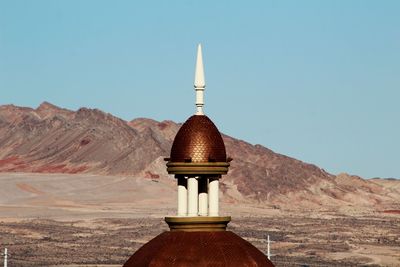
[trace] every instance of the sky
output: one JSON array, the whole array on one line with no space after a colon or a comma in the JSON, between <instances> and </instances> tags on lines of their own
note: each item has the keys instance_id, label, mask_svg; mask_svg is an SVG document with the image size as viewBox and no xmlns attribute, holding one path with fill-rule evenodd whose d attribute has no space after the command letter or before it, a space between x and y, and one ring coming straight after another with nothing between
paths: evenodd
<instances>
[{"instance_id":1,"label":"sky","mask_svg":"<svg viewBox=\"0 0 400 267\"><path fill-rule=\"evenodd\" d=\"M0 0L0 105L5 104L34 107L45 101L73 110L83 107L98 108L126 120L142 117L182 122L195 112L193 80L197 44L202 43L206 77L205 112L216 124L221 132L254 144L260 144L277 152L314 164L334 174L345 172L367 178L378 177L400 177L400 1L339 0L335 1L144 1L59 0L13 1Z\"/></svg>"}]
</instances>

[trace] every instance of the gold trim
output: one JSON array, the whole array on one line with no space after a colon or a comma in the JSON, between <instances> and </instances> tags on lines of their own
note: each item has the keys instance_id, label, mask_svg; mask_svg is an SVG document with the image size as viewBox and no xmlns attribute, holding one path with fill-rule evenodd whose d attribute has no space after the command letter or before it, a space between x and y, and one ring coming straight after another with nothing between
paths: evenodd
<instances>
[{"instance_id":1,"label":"gold trim","mask_svg":"<svg viewBox=\"0 0 400 267\"><path fill-rule=\"evenodd\" d=\"M215 174L219 175L223 174L227 174L230 164L227 162L215 162L199 163L195 163L189 162L191 163L179 162L169 162L165 165L167 165L167 170L169 174L189 174L187 175L196 174Z\"/></svg>"},{"instance_id":2,"label":"gold trim","mask_svg":"<svg viewBox=\"0 0 400 267\"><path fill-rule=\"evenodd\" d=\"M184 166L202 167L207 167L220 166L229 167L230 164L227 162L169 162L166 164L169 168L169 166L181 166L186 165Z\"/></svg>"},{"instance_id":3,"label":"gold trim","mask_svg":"<svg viewBox=\"0 0 400 267\"><path fill-rule=\"evenodd\" d=\"M185 231L189 232L208 231L225 231L228 223L232 220L230 216L198 216L196 217L165 217L165 221L169 226L171 231Z\"/></svg>"}]
</instances>

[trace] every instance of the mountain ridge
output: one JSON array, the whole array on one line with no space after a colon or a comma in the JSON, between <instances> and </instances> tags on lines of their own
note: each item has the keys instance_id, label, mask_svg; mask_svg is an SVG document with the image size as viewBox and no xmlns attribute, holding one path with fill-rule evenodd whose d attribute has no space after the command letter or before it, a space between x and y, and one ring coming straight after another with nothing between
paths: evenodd
<instances>
[{"instance_id":1,"label":"mountain ridge","mask_svg":"<svg viewBox=\"0 0 400 267\"><path fill-rule=\"evenodd\" d=\"M83 108L73 111L59 107L44 101L36 109L11 105L0 106L0 172L73 173L86 173L110 175L122 175L172 181L166 171L163 157L168 157L173 140L181 124L168 120L160 122L152 119L140 118L126 121L98 109ZM226 147L228 156L233 158L229 173L220 181L224 200L233 202L264 203L281 206L295 203L301 208L318 208L326 206L360 206L377 209L398 207L400 202L400 191L390 189L386 183L366 180L357 176L345 174L333 175L314 165L275 152L261 145L256 145L222 134Z\"/></svg>"}]
</instances>

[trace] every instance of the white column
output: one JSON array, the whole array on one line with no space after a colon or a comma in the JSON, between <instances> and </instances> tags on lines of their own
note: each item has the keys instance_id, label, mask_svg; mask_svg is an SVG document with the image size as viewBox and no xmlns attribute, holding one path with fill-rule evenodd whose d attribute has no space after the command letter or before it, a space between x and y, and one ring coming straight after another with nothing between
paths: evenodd
<instances>
[{"instance_id":1,"label":"white column","mask_svg":"<svg viewBox=\"0 0 400 267\"><path fill-rule=\"evenodd\" d=\"M202 216L207 216L208 214L208 179L205 177L201 177L199 180L199 215Z\"/></svg>"},{"instance_id":2,"label":"white column","mask_svg":"<svg viewBox=\"0 0 400 267\"><path fill-rule=\"evenodd\" d=\"M178 206L177 215L180 216L187 216L187 180L184 178L186 177L180 176L182 177L178 177Z\"/></svg>"},{"instance_id":3,"label":"white column","mask_svg":"<svg viewBox=\"0 0 400 267\"><path fill-rule=\"evenodd\" d=\"M189 177L187 181L188 195L188 216L198 216L198 181L196 177Z\"/></svg>"},{"instance_id":4,"label":"white column","mask_svg":"<svg viewBox=\"0 0 400 267\"><path fill-rule=\"evenodd\" d=\"M210 178L209 183L209 216L219 216L219 182L218 178Z\"/></svg>"}]
</instances>

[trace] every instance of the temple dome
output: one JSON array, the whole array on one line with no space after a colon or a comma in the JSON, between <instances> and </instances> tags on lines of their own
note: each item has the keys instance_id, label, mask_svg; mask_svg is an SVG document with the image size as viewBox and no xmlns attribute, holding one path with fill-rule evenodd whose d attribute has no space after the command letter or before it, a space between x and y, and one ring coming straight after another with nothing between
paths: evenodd
<instances>
[{"instance_id":1,"label":"temple dome","mask_svg":"<svg viewBox=\"0 0 400 267\"><path fill-rule=\"evenodd\" d=\"M225 146L221 135L214 123L205 115L193 115L182 125L174 140L171 151L170 162L191 162L195 163L218 162L226 162L227 160Z\"/></svg>"},{"instance_id":2,"label":"temple dome","mask_svg":"<svg viewBox=\"0 0 400 267\"><path fill-rule=\"evenodd\" d=\"M202 267L218 266L219 267L237 267L241 266L264 267L274 266L262 252L248 242L232 232L228 231L204 232L193 232L171 231L162 233L147 243L131 256L131 257L124 265L124 267L145 267L149 266L156 267L160 266L183 267L191 266Z\"/></svg>"}]
</instances>

